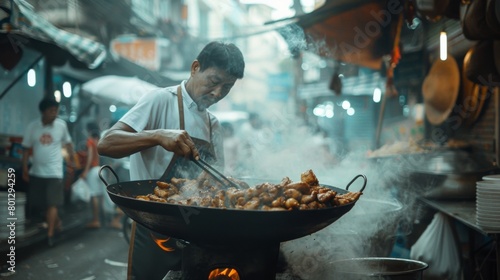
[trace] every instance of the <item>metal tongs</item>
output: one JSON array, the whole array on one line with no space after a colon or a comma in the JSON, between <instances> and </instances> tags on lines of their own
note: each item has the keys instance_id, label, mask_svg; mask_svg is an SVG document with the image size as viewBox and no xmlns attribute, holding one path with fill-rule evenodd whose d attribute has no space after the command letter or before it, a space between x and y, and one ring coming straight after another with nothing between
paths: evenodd
<instances>
[{"instance_id":1,"label":"metal tongs","mask_svg":"<svg viewBox=\"0 0 500 280\"><path fill-rule=\"evenodd\" d=\"M230 180L224 175L212 166L200 158L201 159L195 160L197 159L193 159L191 160L207 173L220 183L227 188L231 186L232 187L236 187L234 188L240 189L240 186ZM226 181L227 183L223 182Z\"/></svg>"}]
</instances>

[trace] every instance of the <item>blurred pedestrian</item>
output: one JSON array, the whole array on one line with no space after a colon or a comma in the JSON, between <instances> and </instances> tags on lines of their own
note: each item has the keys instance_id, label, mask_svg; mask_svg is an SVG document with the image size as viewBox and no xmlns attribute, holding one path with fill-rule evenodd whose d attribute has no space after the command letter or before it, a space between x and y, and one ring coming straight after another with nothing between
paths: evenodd
<instances>
[{"instance_id":1,"label":"blurred pedestrian","mask_svg":"<svg viewBox=\"0 0 500 280\"><path fill-rule=\"evenodd\" d=\"M106 191L106 187L103 185L104 189L102 199L102 208L106 221L111 228L122 230L123 227L122 222L125 215L123 211L113 202L109 196ZM115 172L117 176L119 181L130 181L129 169L125 166L128 166L129 159L128 157L122 158L117 159L108 157L100 157L100 162L101 166L105 165L111 167ZM102 174L107 181L117 179L112 175L106 172ZM100 135L103 135L107 132L105 131Z\"/></svg>"},{"instance_id":2,"label":"blurred pedestrian","mask_svg":"<svg viewBox=\"0 0 500 280\"><path fill-rule=\"evenodd\" d=\"M22 144L24 148L22 164L23 166L23 180L29 182L28 196L31 206L39 208L45 208L45 215L47 226L47 234L49 247L54 244L54 232L61 229L62 223L58 214L58 207L62 206L64 202L63 167L63 158L62 147L66 148L68 154L70 159L74 159L74 153L71 136L68 130L66 122L61 119L57 118L59 110L59 104L54 98L43 98L39 104L39 109L41 113L41 119L34 120L27 127L23 139ZM27 167L31 156L31 168Z\"/></svg>"},{"instance_id":3,"label":"blurred pedestrian","mask_svg":"<svg viewBox=\"0 0 500 280\"><path fill-rule=\"evenodd\" d=\"M105 187L104 183L100 180L98 174L100 166L99 155L97 151L97 146L100 136L100 130L98 126L95 122L89 122L86 127L86 130L88 135L86 143L87 152L86 163L80 177L86 181L90 189L92 216L92 220L87 225L88 228L101 228L101 219L100 215L102 206L102 198Z\"/></svg>"}]
</instances>

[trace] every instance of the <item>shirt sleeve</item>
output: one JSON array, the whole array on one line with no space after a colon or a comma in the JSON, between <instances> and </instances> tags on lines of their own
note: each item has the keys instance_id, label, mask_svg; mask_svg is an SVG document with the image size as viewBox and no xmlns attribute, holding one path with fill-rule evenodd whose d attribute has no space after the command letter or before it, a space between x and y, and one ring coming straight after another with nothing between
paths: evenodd
<instances>
[{"instance_id":1,"label":"shirt sleeve","mask_svg":"<svg viewBox=\"0 0 500 280\"><path fill-rule=\"evenodd\" d=\"M26 148L31 148L33 145L33 132L33 125L30 123L27 127L24 133L22 142L22 146Z\"/></svg>"},{"instance_id":2,"label":"shirt sleeve","mask_svg":"<svg viewBox=\"0 0 500 280\"><path fill-rule=\"evenodd\" d=\"M151 121L151 117L158 115L159 109L159 104L161 99L156 97L161 93L157 90L153 90L153 91L143 95L135 105L119 120L126 124L138 132L149 128Z\"/></svg>"}]
</instances>

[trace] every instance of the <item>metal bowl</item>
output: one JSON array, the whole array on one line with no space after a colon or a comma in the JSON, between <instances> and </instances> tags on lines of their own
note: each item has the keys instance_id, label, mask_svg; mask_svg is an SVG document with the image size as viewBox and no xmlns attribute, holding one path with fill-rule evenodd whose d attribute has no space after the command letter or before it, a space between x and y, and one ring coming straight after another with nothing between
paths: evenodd
<instances>
[{"instance_id":1,"label":"metal bowl","mask_svg":"<svg viewBox=\"0 0 500 280\"><path fill-rule=\"evenodd\" d=\"M423 271L428 268L428 264L420 261L396 258L389 258L369 257L367 258L355 258L335 261L330 263L329 268L332 274L332 279L355 280L372 280L376 279L393 280L418 280L423 279Z\"/></svg>"}]
</instances>

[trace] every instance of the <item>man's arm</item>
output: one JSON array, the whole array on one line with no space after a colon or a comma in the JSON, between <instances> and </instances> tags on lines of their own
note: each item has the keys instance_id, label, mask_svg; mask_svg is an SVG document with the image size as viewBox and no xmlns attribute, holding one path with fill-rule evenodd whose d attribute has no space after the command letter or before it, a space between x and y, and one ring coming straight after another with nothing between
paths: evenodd
<instances>
[{"instance_id":1,"label":"man's arm","mask_svg":"<svg viewBox=\"0 0 500 280\"><path fill-rule=\"evenodd\" d=\"M192 140L185 130L168 130L164 129L152 130L146 130L138 132L125 123L119 121L108 130L98 143L98 151L100 155L116 158L122 158L149 148L159 145L165 149L181 156L198 158L199 154Z\"/></svg>"},{"instance_id":2,"label":"man's arm","mask_svg":"<svg viewBox=\"0 0 500 280\"><path fill-rule=\"evenodd\" d=\"M74 168L79 167L76 159L74 150L72 142L69 142L65 144L64 147L68 155L68 164L72 167Z\"/></svg>"}]
</instances>

